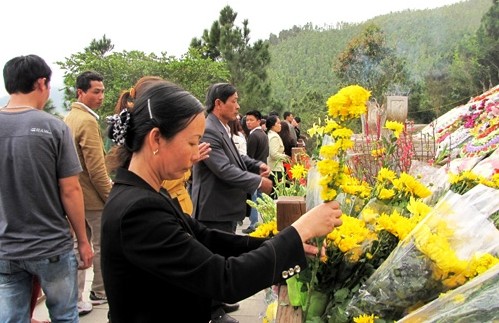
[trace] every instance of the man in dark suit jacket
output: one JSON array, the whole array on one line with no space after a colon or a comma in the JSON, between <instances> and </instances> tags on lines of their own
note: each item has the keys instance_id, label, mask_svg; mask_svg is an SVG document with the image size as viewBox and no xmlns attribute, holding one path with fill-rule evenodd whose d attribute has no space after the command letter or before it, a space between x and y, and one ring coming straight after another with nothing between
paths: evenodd
<instances>
[{"instance_id":1,"label":"man in dark suit jacket","mask_svg":"<svg viewBox=\"0 0 499 323\"><path fill-rule=\"evenodd\" d=\"M269 143L267 135L261 126L262 114L257 110L253 110L246 113L246 122L247 126L250 131L247 141L247 155L257 160L267 163L267 159L269 155Z\"/></svg>"},{"instance_id":2,"label":"man in dark suit jacket","mask_svg":"<svg viewBox=\"0 0 499 323\"><path fill-rule=\"evenodd\" d=\"M267 159L269 155L269 141L266 133L261 126L262 122L265 123L259 110L252 110L246 113L246 125L250 132L249 133L247 141L247 155L252 158L267 163ZM248 234L255 231L258 220L258 212L255 208L251 208L249 217L250 221L249 227L241 231ZM251 198L255 203L258 197L262 197L261 190L257 190L252 194Z\"/></svg>"},{"instance_id":3,"label":"man in dark suit jacket","mask_svg":"<svg viewBox=\"0 0 499 323\"><path fill-rule=\"evenodd\" d=\"M223 231L235 233L238 221L242 221L246 215L246 201L255 190L259 188L264 192L270 193L273 184L269 178L270 169L266 163L251 158L245 155L240 155L231 138L227 122L236 119L239 112L238 95L235 87L226 83L219 83L211 86L207 95L206 104L208 115L206 119L206 128L202 141L210 143L211 150L209 158L197 163L193 166L192 197L194 209L193 216L208 227L218 229ZM211 322L238 322L225 313L224 306L228 309L226 304L214 301Z\"/></svg>"}]
</instances>

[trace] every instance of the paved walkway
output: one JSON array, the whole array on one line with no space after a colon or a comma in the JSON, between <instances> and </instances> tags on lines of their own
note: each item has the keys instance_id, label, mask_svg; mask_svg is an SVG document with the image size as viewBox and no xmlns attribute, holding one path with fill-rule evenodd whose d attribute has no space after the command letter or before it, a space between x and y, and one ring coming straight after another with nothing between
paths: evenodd
<instances>
[{"instance_id":1,"label":"paved walkway","mask_svg":"<svg viewBox=\"0 0 499 323\"><path fill-rule=\"evenodd\" d=\"M229 314L241 323L252 323L263 322L259 315L265 312L266 308L264 301L264 290L240 302L240 310ZM108 307L107 303L106 304L94 306L92 312L86 315L80 317L80 323L107 323L107 317ZM34 314L34 318L40 320L49 318L48 312L44 300L37 305ZM93 274L91 270L87 270L87 273L85 286L85 290L83 294L83 299L88 301L90 287ZM238 226L237 231L238 234L243 234L240 230L247 228L250 220L246 218L242 226Z\"/></svg>"}]
</instances>

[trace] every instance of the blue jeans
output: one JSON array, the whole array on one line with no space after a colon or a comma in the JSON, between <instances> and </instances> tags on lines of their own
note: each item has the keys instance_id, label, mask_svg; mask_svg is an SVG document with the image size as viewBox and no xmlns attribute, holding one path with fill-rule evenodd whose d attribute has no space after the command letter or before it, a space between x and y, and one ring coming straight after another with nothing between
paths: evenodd
<instances>
[{"instance_id":1,"label":"blue jeans","mask_svg":"<svg viewBox=\"0 0 499 323\"><path fill-rule=\"evenodd\" d=\"M250 216L249 217L250 223L249 227L253 228L254 229L258 220L258 212L255 208L251 208ZM252 201L256 203L256 200L259 196L261 199L262 195L261 191L257 189L252 195Z\"/></svg>"},{"instance_id":2,"label":"blue jeans","mask_svg":"<svg viewBox=\"0 0 499 323\"><path fill-rule=\"evenodd\" d=\"M33 276L36 275L39 279L41 286L46 297L46 305L50 314L50 318L53 323L60 322L68 322L75 323L79 322L79 318L77 306L77 294L78 290L77 281L77 260L74 251L71 250L63 254L46 259L30 260L0 260L0 322L7 323L30 322L30 303L32 291L32 284Z\"/></svg>"}]
</instances>

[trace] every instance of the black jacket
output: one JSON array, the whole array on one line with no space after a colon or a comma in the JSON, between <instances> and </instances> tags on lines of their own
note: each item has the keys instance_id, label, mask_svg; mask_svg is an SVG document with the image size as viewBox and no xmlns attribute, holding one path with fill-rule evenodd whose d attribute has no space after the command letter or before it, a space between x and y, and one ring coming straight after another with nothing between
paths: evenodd
<instances>
[{"instance_id":1,"label":"black jacket","mask_svg":"<svg viewBox=\"0 0 499 323\"><path fill-rule=\"evenodd\" d=\"M264 162L262 163L267 163L267 159L269 155L269 142L267 134L261 129L256 129L250 133L247 142L247 155L252 158Z\"/></svg>"},{"instance_id":2,"label":"black jacket","mask_svg":"<svg viewBox=\"0 0 499 323\"><path fill-rule=\"evenodd\" d=\"M283 272L296 267L305 268L306 261L301 240L296 230L292 227L287 228L270 240L242 236L209 229L194 219L183 214L177 203L168 196L157 192L138 176L124 169L119 169L113 187L102 214L101 260L103 277L113 323L130 322L209 322L211 299L232 303L239 301L283 280Z\"/></svg>"}]
</instances>

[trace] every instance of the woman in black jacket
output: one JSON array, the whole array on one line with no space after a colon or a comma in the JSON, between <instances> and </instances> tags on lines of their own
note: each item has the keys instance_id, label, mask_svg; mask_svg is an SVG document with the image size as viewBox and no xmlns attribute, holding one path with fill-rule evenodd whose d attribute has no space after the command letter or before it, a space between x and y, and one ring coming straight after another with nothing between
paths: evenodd
<instances>
[{"instance_id":1,"label":"woman in black jacket","mask_svg":"<svg viewBox=\"0 0 499 323\"><path fill-rule=\"evenodd\" d=\"M170 82L158 80L135 99L133 110L124 109L121 113L110 118L110 138L120 146L123 168L117 167L113 188L105 206L102 217L102 271L112 322L210 322L210 306L212 298L232 304L246 298L265 288L277 283L306 267L306 254L316 254L319 248L305 243L310 239L327 234L336 226L341 225L339 204L335 202L324 203L309 211L294 223L269 240L227 233L207 228L182 212L176 200L172 199L161 186L162 180L180 178L199 157L198 145L204 131L205 121L204 108L194 96Z\"/></svg>"}]
</instances>

